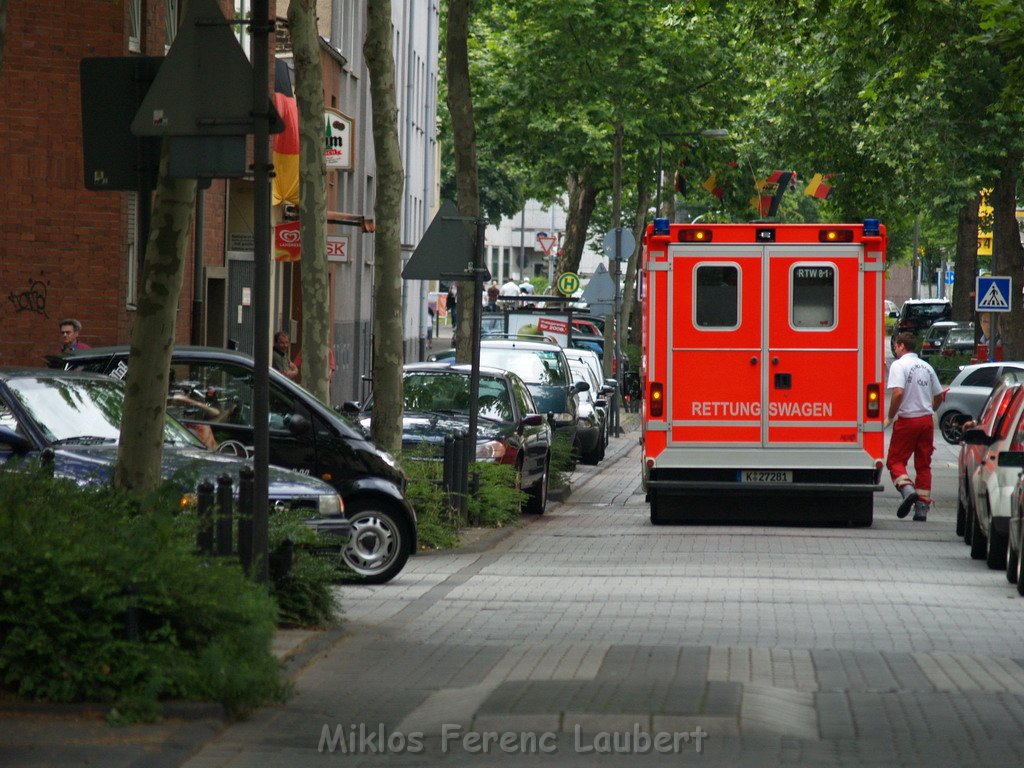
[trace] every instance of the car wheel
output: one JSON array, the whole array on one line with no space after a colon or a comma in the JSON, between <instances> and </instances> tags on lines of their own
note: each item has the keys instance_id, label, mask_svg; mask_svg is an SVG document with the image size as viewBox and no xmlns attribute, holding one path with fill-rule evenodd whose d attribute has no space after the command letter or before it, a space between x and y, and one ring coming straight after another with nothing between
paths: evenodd
<instances>
[{"instance_id":1,"label":"car wheel","mask_svg":"<svg viewBox=\"0 0 1024 768\"><path fill-rule=\"evenodd\" d=\"M1018 557L1016 572L1016 588L1019 595L1024 596L1024 557Z\"/></svg>"},{"instance_id":2,"label":"car wheel","mask_svg":"<svg viewBox=\"0 0 1024 768\"><path fill-rule=\"evenodd\" d=\"M986 563L989 568L993 570L1000 570L1004 568L1006 563L1008 544L1007 537L1000 534L995 530L994 524L990 523L990 529L988 540Z\"/></svg>"},{"instance_id":3,"label":"car wheel","mask_svg":"<svg viewBox=\"0 0 1024 768\"><path fill-rule=\"evenodd\" d=\"M1006 563L1006 569L1005 569L1007 581L1012 584L1016 583L1017 579L1018 564L1019 558L1019 552L1013 548L1012 537L1008 537L1008 541ZM1014 523L1011 518L1011 525Z\"/></svg>"},{"instance_id":4,"label":"car wheel","mask_svg":"<svg viewBox=\"0 0 1024 768\"><path fill-rule=\"evenodd\" d=\"M527 498L525 511L530 514L543 515L545 511L548 496L550 459L546 459L544 466L544 470L541 479L532 486L527 492Z\"/></svg>"},{"instance_id":5,"label":"car wheel","mask_svg":"<svg viewBox=\"0 0 1024 768\"><path fill-rule=\"evenodd\" d=\"M954 445L959 443L962 437L963 431L963 424L968 418L964 414L951 410L944 413L939 423L940 431L943 437L946 442Z\"/></svg>"},{"instance_id":6,"label":"car wheel","mask_svg":"<svg viewBox=\"0 0 1024 768\"><path fill-rule=\"evenodd\" d=\"M970 511L971 526L970 555L972 559L979 560L986 559L988 547L988 542L987 538L981 529L978 517L978 512L971 503L971 513Z\"/></svg>"},{"instance_id":7,"label":"car wheel","mask_svg":"<svg viewBox=\"0 0 1024 768\"><path fill-rule=\"evenodd\" d=\"M411 533L408 529L408 524L397 512L393 505L373 499L358 499L346 503L346 516L352 524L352 532L342 555L345 564L360 577L363 583L377 584L388 582L402 570L410 554Z\"/></svg>"}]
</instances>

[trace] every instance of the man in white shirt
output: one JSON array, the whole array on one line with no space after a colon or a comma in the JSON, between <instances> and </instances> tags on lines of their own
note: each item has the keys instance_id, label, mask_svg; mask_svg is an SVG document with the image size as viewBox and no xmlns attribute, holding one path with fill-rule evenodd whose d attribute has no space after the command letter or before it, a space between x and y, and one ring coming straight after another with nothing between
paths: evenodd
<instances>
[{"instance_id":1,"label":"man in white shirt","mask_svg":"<svg viewBox=\"0 0 1024 768\"><path fill-rule=\"evenodd\" d=\"M917 340L913 334L903 332L895 337L896 358L889 369L887 388L890 392L890 404L885 427L894 424L886 464L895 486L903 498L897 512L899 518L905 518L913 506L915 521L925 521L931 501L931 459L934 448L934 411L942 401L945 393L933 368L916 354ZM907 464L913 455L916 476L913 483L909 476Z\"/></svg>"}]
</instances>

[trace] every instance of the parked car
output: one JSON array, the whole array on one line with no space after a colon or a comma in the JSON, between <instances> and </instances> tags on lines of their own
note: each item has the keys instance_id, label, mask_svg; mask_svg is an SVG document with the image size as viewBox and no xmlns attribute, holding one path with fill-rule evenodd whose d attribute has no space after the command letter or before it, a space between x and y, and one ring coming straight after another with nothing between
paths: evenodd
<instances>
[{"instance_id":1,"label":"parked car","mask_svg":"<svg viewBox=\"0 0 1024 768\"><path fill-rule=\"evenodd\" d=\"M961 453L971 455L963 462L967 484L967 513L972 559L985 559L989 568L1002 570L1006 565L1011 499L1021 471L1020 463L1004 456L1003 451L1024 448L1024 444L1014 447L1013 440L1024 413L1024 384L1004 381L993 393L990 410L979 426L964 430Z\"/></svg>"},{"instance_id":2,"label":"parked car","mask_svg":"<svg viewBox=\"0 0 1024 768\"><path fill-rule=\"evenodd\" d=\"M607 401L601 397L600 386L587 364L570 358L569 365L573 375L577 381L585 381L590 388L580 393L579 404L579 425L576 438L576 449L583 463L593 465L603 459L608 441L608 418Z\"/></svg>"},{"instance_id":3,"label":"parked car","mask_svg":"<svg viewBox=\"0 0 1024 768\"><path fill-rule=\"evenodd\" d=\"M1006 375L1024 375L1024 362L997 362L995 363L981 363L964 366L950 384L945 398L936 413L939 429L944 439L951 444L959 443L962 432L962 423L968 419L978 420L982 410L994 387Z\"/></svg>"},{"instance_id":4,"label":"parked car","mask_svg":"<svg viewBox=\"0 0 1024 768\"><path fill-rule=\"evenodd\" d=\"M899 309L893 301L886 299L884 302L884 307L885 327L887 331L892 331L899 316Z\"/></svg>"},{"instance_id":5,"label":"parked car","mask_svg":"<svg viewBox=\"0 0 1024 768\"><path fill-rule=\"evenodd\" d=\"M123 382L99 374L41 369L8 369L0 371L0 466L12 467L21 459L39 459L44 451L51 452L54 476L67 478L84 487L111 483L117 458L124 394ZM185 427L170 416L164 422L162 469L163 478L181 482L183 494L192 494L201 479L216 481L223 473L233 476L237 496L239 471L250 461L209 450ZM271 466L268 473L268 494L272 509L283 507L310 509L310 527L342 537L338 545L340 551L352 527L344 516L344 503L335 489L320 479Z\"/></svg>"},{"instance_id":6,"label":"parked car","mask_svg":"<svg viewBox=\"0 0 1024 768\"><path fill-rule=\"evenodd\" d=\"M479 382L476 460L512 465L517 469L517 485L528 494L526 512L543 515L547 501L550 470L552 429L545 416L540 413L525 383L514 372L481 367ZM403 370L404 387L402 437L403 447L414 450L426 444L431 454L441 458L445 437L468 429L471 366L444 362L406 364ZM369 427L375 401L372 395L364 404L345 403L346 410L357 413L364 426Z\"/></svg>"},{"instance_id":7,"label":"parked car","mask_svg":"<svg viewBox=\"0 0 1024 768\"><path fill-rule=\"evenodd\" d=\"M950 356L974 353L976 348L975 339L975 331L973 327L960 327L949 330L942 344L940 352L942 356Z\"/></svg>"},{"instance_id":8,"label":"parked car","mask_svg":"<svg viewBox=\"0 0 1024 768\"><path fill-rule=\"evenodd\" d=\"M950 319L952 315L951 303L945 299L914 299L904 302L894 328L890 342L891 350L895 355L895 336L902 332L912 332L920 338L934 323Z\"/></svg>"},{"instance_id":9,"label":"parked car","mask_svg":"<svg viewBox=\"0 0 1024 768\"><path fill-rule=\"evenodd\" d=\"M480 365L514 372L525 382L540 411L549 415L556 438L564 439L570 447L574 445L578 422L579 392L589 385L574 382L564 352L555 342L540 338L523 339L513 338L489 338L481 340ZM440 361L452 359L456 356L453 348L431 355L430 361Z\"/></svg>"},{"instance_id":10,"label":"parked car","mask_svg":"<svg viewBox=\"0 0 1024 768\"><path fill-rule=\"evenodd\" d=\"M920 356L927 357L940 353L947 336L952 330L962 326L962 324L956 321L940 321L935 323L926 331L921 339L920 346Z\"/></svg>"},{"instance_id":11,"label":"parked car","mask_svg":"<svg viewBox=\"0 0 1024 768\"><path fill-rule=\"evenodd\" d=\"M409 556L416 551L417 527L415 512L405 493L406 478L393 457L374 444L362 428L315 398L311 393L271 368L269 372L270 463L314 475L329 482L342 496L353 531L344 555L347 566L367 583L387 583L402 570ZM243 353L222 348L176 347L172 353L168 413L202 434L210 436L217 451L249 456L253 442L253 358ZM127 346L82 350L54 359L53 364L108 374L122 379L129 375ZM173 401L175 394L184 395L187 400Z\"/></svg>"},{"instance_id":12,"label":"parked car","mask_svg":"<svg viewBox=\"0 0 1024 768\"><path fill-rule=\"evenodd\" d=\"M1007 580L1015 585L1019 595L1024 596L1024 534L1024 472L1020 472L1011 498L1010 509L1010 517L1008 521L1008 540L1006 571ZM1008 451L1003 452L1000 457L1000 462L1008 467L1014 464L1024 469L1024 423L1019 423Z\"/></svg>"}]
</instances>

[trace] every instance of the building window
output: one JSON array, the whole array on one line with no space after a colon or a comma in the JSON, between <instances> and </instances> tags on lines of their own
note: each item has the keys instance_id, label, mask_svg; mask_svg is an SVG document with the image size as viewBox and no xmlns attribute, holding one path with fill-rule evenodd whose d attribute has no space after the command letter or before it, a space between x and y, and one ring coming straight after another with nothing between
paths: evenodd
<instances>
[{"instance_id":1,"label":"building window","mask_svg":"<svg viewBox=\"0 0 1024 768\"><path fill-rule=\"evenodd\" d=\"M166 23L165 32L165 52L169 49L175 37L178 30L179 18L179 0L165 0Z\"/></svg>"},{"instance_id":2,"label":"building window","mask_svg":"<svg viewBox=\"0 0 1024 768\"><path fill-rule=\"evenodd\" d=\"M126 307L130 310L136 309L138 298L139 266L139 251L140 247L139 238L138 213L139 207L139 195L144 193L132 192L127 195L127 253L126 276Z\"/></svg>"},{"instance_id":3,"label":"building window","mask_svg":"<svg viewBox=\"0 0 1024 768\"><path fill-rule=\"evenodd\" d=\"M243 24L234 26L236 36L247 57L251 60L251 38L249 26ZM250 21L252 16L251 0L234 0L235 18Z\"/></svg>"},{"instance_id":4,"label":"building window","mask_svg":"<svg viewBox=\"0 0 1024 768\"><path fill-rule=\"evenodd\" d=\"M129 15L129 51L136 53L140 53L142 49L141 44L142 17L141 0L127 0Z\"/></svg>"}]
</instances>

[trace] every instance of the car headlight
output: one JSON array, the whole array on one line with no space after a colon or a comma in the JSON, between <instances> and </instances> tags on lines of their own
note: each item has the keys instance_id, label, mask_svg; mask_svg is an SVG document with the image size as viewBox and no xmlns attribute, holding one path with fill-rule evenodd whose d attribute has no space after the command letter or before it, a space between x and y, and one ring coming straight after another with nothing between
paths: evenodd
<instances>
[{"instance_id":1,"label":"car headlight","mask_svg":"<svg viewBox=\"0 0 1024 768\"><path fill-rule=\"evenodd\" d=\"M491 440L484 443L478 444L476 452L476 460L481 461L494 461L499 462L504 456L507 449L505 443L502 441Z\"/></svg>"},{"instance_id":2,"label":"car headlight","mask_svg":"<svg viewBox=\"0 0 1024 768\"><path fill-rule=\"evenodd\" d=\"M343 515L344 511L344 505L341 496L337 494L323 494L318 496L318 514L322 517L335 517Z\"/></svg>"},{"instance_id":3,"label":"car headlight","mask_svg":"<svg viewBox=\"0 0 1024 768\"><path fill-rule=\"evenodd\" d=\"M571 425L575 420L571 413L554 413L552 420L555 425Z\"/></svg>"}]
</instances>

